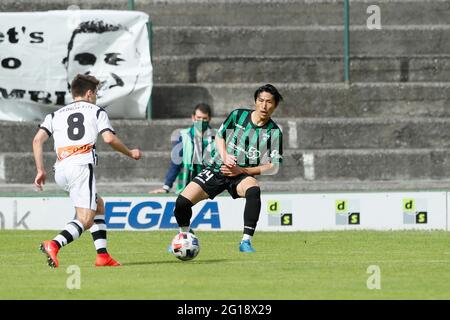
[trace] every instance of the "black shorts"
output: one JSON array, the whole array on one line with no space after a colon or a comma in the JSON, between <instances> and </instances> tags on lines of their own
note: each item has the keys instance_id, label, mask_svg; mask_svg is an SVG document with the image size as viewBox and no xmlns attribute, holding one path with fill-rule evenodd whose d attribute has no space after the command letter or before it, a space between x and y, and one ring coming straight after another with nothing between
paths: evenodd
<instances>
[{"instance_id":1,"label":"black shorts","mask_svg":"<svg viewBox=\"0 0 450 320\"><path fill-rule=\"evenodd\" d=\"M237 186L241 181L247 177L252 177L252 175L245 174L241 174L237 176L232 177L228 177L219 172L218 173L214 172L209 169L203 169L192 181L199 185L208 195L210 199L214 199L214 198L225 190L227 190L231 196L235 199L240 197L237 192Z\"/></svg>"}]
</instances>

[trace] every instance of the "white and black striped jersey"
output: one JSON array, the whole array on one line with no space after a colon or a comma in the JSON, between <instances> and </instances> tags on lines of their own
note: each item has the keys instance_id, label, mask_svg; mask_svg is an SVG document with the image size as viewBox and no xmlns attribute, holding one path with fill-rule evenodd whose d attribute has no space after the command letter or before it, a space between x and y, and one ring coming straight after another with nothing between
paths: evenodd
<instances>
[{"instance_id":1,"label":"white and black striped jersey","mask_svg":"<svg viewBox=\"0 0 450 320\"><path fill-rule=\"evenodd\" d=\"M86 101L75 101L46 116L43 123L39 127L47 132L49 136L53 136L54 140L54 149L57 155L57 159L55 167L71 164L80 165L92 163L96 164L96 160L95 145L98 135L108 130L114 133L107 114L104 109Z\"/></svg>"}]
</instances>

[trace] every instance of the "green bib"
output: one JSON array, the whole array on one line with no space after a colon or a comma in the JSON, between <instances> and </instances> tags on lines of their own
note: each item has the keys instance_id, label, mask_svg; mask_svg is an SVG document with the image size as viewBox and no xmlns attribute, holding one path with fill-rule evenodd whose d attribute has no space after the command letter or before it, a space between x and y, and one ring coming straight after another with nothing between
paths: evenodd
<instances>
[{"instance_id":1,"label":"green bib","mask_svg":"<svg viewBox=\"0 0 450 320\"><path fill-rule=\"evenodd\" d=\"M214 147L210 144L214 143L214 134L207 134L203 135L202 139L202 143L201 150L195 150L193 140L195 127L191 126L190 128L187 128L180 131L181 138L182 142L183 152L181 168L177 178L175 193L178 194L182 192L187 185L194 177L200 173L203 168L203 153L210 147ZM195 153L196 159L193 158ZM209 128L208 130L214 130Z\"/></svg>"}]
</instances>

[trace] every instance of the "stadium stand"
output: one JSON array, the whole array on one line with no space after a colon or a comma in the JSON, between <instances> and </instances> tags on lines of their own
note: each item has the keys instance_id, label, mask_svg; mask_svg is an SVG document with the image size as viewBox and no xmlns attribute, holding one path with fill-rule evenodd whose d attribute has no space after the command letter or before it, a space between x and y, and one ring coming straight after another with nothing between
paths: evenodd
<instances>
[{"instance_id":1,"label":"stadium stand","mask_svg":"<svg viewBox=\"0 0 450 320\"><path fill-rule=\"evenodd\" d=\"M211 104L214 109L213 125L217 126L232 109L241 106L252 106L252 92L261 84L273 83L286 98L273 117L283 126L285 151L284 164L278 175L262 178L262 190L273 191L420 190L447 189L450 182L450 81L450 27L448 23L450 0L376 0L381 10L382 30L370 30L366 27L368 0L352 0L350 37L351 55L351 85L345 85L343 77L343 0L240 0L172 0L164 1L136 1L136 9L148 13L153 21L153 58L154 77L152 121L114 119L113 125L128 145L141 147L146 157L140 162L131 162L99 143L100 161L96 174L100 193L145 193L152 186L161 185L170 155L170 134L177 128L184 126L194 104L201 101ZM0 122L0 191L31 190L35 171L30 144L38 123ZM4 1L0 2L0 11L37 11L65 9L74 3L82 9L127 9L127 1L55 1ZM47 144L46 160L49 174L54 156ZM104 174L112 169L116 175ZM50 173L49 182L54 180Z\"/></svg>"}]
</instances>

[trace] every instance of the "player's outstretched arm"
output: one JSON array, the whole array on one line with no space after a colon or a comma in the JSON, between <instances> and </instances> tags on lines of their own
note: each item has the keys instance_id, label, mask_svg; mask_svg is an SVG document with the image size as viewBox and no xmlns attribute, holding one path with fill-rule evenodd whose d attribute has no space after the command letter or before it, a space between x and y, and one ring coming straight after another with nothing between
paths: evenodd
<instances>
[{"instance_id":1,"label":"player's outstretched arm","mask_svg":"<svg viewBox=\"0 0 450 320\"><path fill-rule=\"evenodd\" d=\"M43 191L43 185L45 184L46 176L43 159L43 145L49 137L48 133L41 129L36 134L33 140L33 151L37 172L34 183L36 187L39 191Z\"/></svg>"},{"instance_id":2,"label":"player's outstretched arm","mask_svg":"<svg viewBox=\"0 0 450 320\"><path fill-rule=\"evenodd\" d=\"M259 171L259 175L274 175L277 173L278 173L280 166L278 163L274 164L275 163L267 163L269 164L265 164L258 167L256 168L260 168ZM249 170L252 168L247 168L245 169ZM251 174L250 172L249 174Z\"/></svg>"},{"instance_id":3,"label":"player's outstretched arm","mask_svg":"<svg viewBox=\"0 0 450 320\"><path fill-rule=\"evenodd\" d=\"M105 143L109 144L113 149L127 156L136 160L139 160L142 156L142 152L138 149L131 149L131 150L115 135L111 132L110 131L106 131L102 133L102 137Z\"/></svg>"},{"instance_id":4,"label":"player's outstretched arm","mask_svg":"<svg viewBox=\"0 0 450 320\"><path fill-rule=\"evenodd\" d=\"M240 174L259 175L270 175L278 173L279 165L277 164L267 163L269 164L264 164L259 166L253 167L242 167L238 166L232 167L222 166L221 168L221 172L226 176L236 176Z\"/></svg>"}]
</instances>

